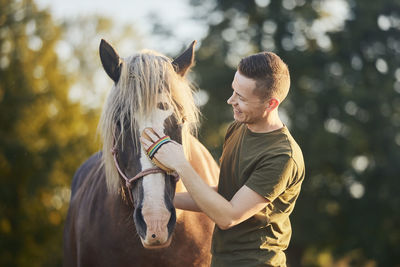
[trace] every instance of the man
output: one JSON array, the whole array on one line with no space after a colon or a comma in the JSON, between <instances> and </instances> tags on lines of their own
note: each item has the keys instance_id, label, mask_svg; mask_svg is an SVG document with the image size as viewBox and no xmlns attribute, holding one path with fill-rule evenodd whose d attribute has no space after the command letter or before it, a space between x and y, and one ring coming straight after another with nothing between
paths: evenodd
<instances>
[{"instance_id":1,"label":"man","mask_svg":"<svg viewBox=\"0 0 400 267\"><path fill-rule=\"evenodd\" d=\"M201 211L208 215L217 225L213 233L212 254L212 266L287 266L284 251L288 246L291 235L289 216L293 209L305 174L303 158L301 150L279 117L278 108L287 95L290 87L290 76L287 66L275 53L264 52L244 58L240 62L232 83L233 94L227 101L233 108L235 122L227 130L221 158L221 167L218 187L213 189L203 182L184 157L183 150L179 144L169 143L160 148L155 156L160 162L177 171L186 187L188 193L177 194L174 201L177 208L194 211ZM142 138L143 144L146 150L153 143ZM147 130L154 143L159 137ZM156 130L158 136L163 135Z\"/></svg>"}]
</instances>

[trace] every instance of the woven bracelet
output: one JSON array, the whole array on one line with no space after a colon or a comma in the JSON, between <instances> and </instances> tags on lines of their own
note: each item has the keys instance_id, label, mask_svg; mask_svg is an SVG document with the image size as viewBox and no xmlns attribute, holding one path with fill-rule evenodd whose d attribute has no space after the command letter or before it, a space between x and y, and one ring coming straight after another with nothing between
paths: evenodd
<instances>
[{"instance_id":1,"label":"woven bracelet","mask_svg":"<svg viewBox=\"0 0 400 267\"><path fill-rule=\"evenodd\" d=\"M151 145L147 151L147 155L148 155L150 159L154 159L153 158L155 154L161 146L171 141L170 137L169 136L165 136L161 138L152 145Z\"/></svg>"}]
</instances>

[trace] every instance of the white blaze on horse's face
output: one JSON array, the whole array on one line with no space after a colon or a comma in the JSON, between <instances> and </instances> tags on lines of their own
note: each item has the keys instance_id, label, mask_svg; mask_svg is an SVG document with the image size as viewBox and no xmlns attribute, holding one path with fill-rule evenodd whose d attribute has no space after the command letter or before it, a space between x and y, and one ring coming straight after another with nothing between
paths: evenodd
<instances>
[{"instance_id":1,"label":"white blaze on horse's face","mask_svg":"<svg viewBox=\"0 0 400 267\"><path fill-rule=\"evenodd\" d=\"M144 240L142 240L144 247L164 246L168 246L170 242L168 239L168 228L167 226L171 216L171 214L165 204L164 192L165 186L164 174L159 173L155 174L150 174L143 178L142 182L143 192L143 199L142 214L147 227L146 235ZM145 128L150 127L156 128L162 130L164 133L164 123L167 118L171 116L173 112L170 110L155 109L144 121L139 123L139 130L141 134ZM147 156L145 151L142 147L141 152L140 162L143 170L154 167L154 165Z\"/></svg>"}]
</instances>

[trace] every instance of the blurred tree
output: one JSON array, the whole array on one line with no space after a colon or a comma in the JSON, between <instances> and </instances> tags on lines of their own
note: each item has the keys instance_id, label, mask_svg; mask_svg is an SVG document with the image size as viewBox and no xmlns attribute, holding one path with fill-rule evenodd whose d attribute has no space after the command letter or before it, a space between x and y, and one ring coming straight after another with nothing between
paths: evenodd
<instances>
[{"instance_id":1,"label":"blurred tree","mask_svg":"<svg viewBox=\"0 0 400 267\"><path fill-rule=\"evenodd\" d=\"M23 1L0 1L0 45L1 49L0 66L0 183L0 197L1 201L0 214L0 261L2 266L53 266L60 265L62 248L61 243L63 219L69 198L68 182L77 166L97 147L93 141L92 134L98 115L89 111L84 113L78 103L71 103L68 98L68 88L76 77L65 75L64 67L60 63L55 52L55 48L62 33L60 28L55 26L47 12L37 10L33 2L29 0Z\"/></svg>"},{"instance_id":2,"label":"blurred tree","mask_svg":"<svg viewBox=\"0 0 400 267\"><path fill-rule=\"evenodd\" d=\"M293 235L288 254L290 266L367 266L393 266L400 265L400 228L400 197L397 191L400 187L400 98L400 2L385 0L324 1L284 0L280 1L260 0L251 1L191 0L200 21L209 23L209 33L202 41L197 56L196 74L199 87L207 91L210 97L209 102L203 108L204 121L201 134L203 140L216 156L220 155L222 140L227 124L232 120L231 107L223 104L231 94L231 83L238 61L245 55L265 50L273 51L282 57L291 70L292 84L288 99L283 103L281 115L303 150L306 162L307 174L302 193L292 216Z\"/></svg>"},{"instance_id":3,"label":"blurred tree","mask_svg":"<svg viewBox=\"0 0 400 267\"><path fill-rule=\"evenodd\" d=\"M62 254L62 228L70 194L70 182L76 169L88 156L99 148L99 144L94 141L99 112L95 109L88 107L83 108L77 99L73 99L69 90L71 86L82 83L81 75L87 75L84 68L79 66L87 59L75 61L75 68L63 56L66 46L62 39L67 28L55 24L48 11L38 10L32 0L0 1L0 223L0 266L60 266ZM97 30L105 27L106 20L93 20ZM77 54L73 49L70 58L76 58ZM92 54L97 54L97 44L92 50ZM86 54L78 55L84 58Z\"/></svg>"}]
</instances>

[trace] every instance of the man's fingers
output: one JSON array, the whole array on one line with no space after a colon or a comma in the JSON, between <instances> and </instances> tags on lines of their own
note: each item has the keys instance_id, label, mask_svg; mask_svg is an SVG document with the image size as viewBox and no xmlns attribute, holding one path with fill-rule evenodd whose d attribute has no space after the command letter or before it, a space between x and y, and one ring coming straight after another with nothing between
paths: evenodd
<instances>
[{"instance_id":1,"label":"man's fingers","mask_svg":"<svg viewBox=\"0 0 400 267\"><path fill-rule=\"evenodd\" d=\"M154 134L150 129L145 129L145 132L153 142L155 142L160 138Z\"/></svg>"},{"instance_id":2,"label":"man's fingers","mask_svg":"<svg viewBox=\"0 0 400 267\"><path fill-rule=\"evenodd\" d=\"M162 130L158 128L152 128L154 131L160 138L164 136L165 135L163 131L164 130Z\"/></svg>"},{"instance_id":3,"label":"man's fingers","mask_svg":"<svg viewBox=\"0 0 400 267\"><path fill-rule=\"evenodd\" d=\"M140 140L144 148L147 149L154 143L150 141L143 137L140 137Z\"/></svg>"},{"instance_id":4,"label":"man's fingers","mask_svg":"<svg viewBox=\"0 0 400 267\"><path fill-rule=\"evenodd\" d=\"M157 128L148 128L144 129L144 132L148 137L145 138L143 135L140 137L140 141L145 149L147 150L156 142L162 137L165 136L165 135L161 129ZM178 145L179 144L172 140L171 140L174 144Z\"/></svg>"}]
</instances>

